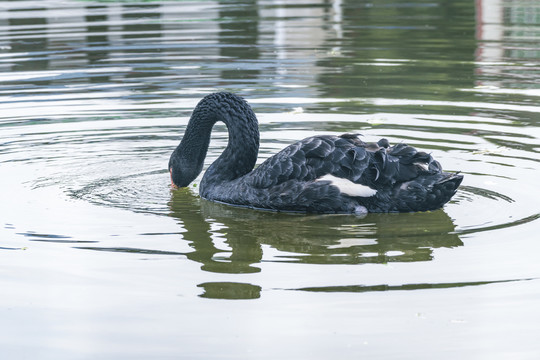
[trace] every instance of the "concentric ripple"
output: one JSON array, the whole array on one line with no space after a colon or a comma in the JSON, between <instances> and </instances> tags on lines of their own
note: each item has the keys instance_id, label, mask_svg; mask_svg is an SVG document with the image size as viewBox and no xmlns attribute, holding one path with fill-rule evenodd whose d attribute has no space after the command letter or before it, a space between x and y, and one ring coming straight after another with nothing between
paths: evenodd
<instances>
[{"instance_id":1,"label":"concentric ripple","mask_svg":"<svg viewBox=\"0 0 540 360\"><path fill-rule=\"evenodd\" d=\"M69 195L76 199L87 201L93 204L118 208L138 212L146 212L158 214L165 214L169 211L166 205L170 196L170 192L168 188L168 172L165 170L155 170L147 172L126 174L122 176L105 178L94 181L76 190L69 191Z\"/></svg>"},{"instance_id":2,"label":"concentric ripple","mask_svg":"<svg viewBox=\"0 0 540 360\"><path fill-rule=\"evenodd\" d=\"M52 194L62 204L82 204L97 209L117 210L129 215L152 214L162 220L173 216L182 226L183 237L202 249L188 256L214 270L237 258L226 248L239 239L270 245L265 256L256 245L251 258L223 271L254 273L261 259L279 262L342 263L431 260L434 248L461 247L473 234L516 227L538 220L537 173L540 149L538 123L538 50L533 33L523 33L512 22L504 24L500 39L482 39L482 24L476 24L475 9L482 3L456 2L444 7L460 20L454 22L441 7L412 2L389 13L391 6L359 2L323 2L316 6L267 1L224 4L212 1L131 3L71 1L45 1L42 9L25 2L2 3L0 34L0 105L0 165L9 165L12 190L9 199L31 199ZM449 171L461 171L466 179L453 200L440 211L429 214L370 215L366 217L305 217L303 231L289 225L299 222L297 215L272 214L209 204L197 198L197 183L187 192L171 190L167 170L168 157L179 142L193 108L203 95L220 90L233 91L245 97L252 105L260 120L261 142L259 163L289 144L315 134L360 133L368 142L385 137L392 143L404 142L431 153ZM227 144L226 126L219 124L215 126L205 167L218 157ZM277 226L297 235L294 239L275 236ZM20 234L44 233L38 229L21 229ZM60 229L49 234L70 234ZM445 23L444 31L433 31ZM116 249L132 249L124 244ZM47 209L47 201L38 204Z\"/></svg>"},{"instance_id":3,"label":"concentric ripple","mask_svg":"<svg viewBox=\"0 0 540 360\"><path fill-rule=\"evenodd\" d=\"M531 213L531 207L522 205L530 200L523 191L529 184L523 183L519 189L514 186L516 179L533 172L534 155L521 150L522 145L501 148L486 141L480 143L465 125L482 119L469 116L451 118L438 115L382 114L358 115L333 113L311 113L293 111L284 113L259 113L262 140L259 163L288 144L310 135L317 129L316 133L359 132L369 141L385 136L392 142L405 141L421 149L429 151L450 171L463 171L466 180L445 210L455 218L456 231L468 233L518 224L535 219L535 213ZM28 134L25 140L12 139L4 150L6 156L17 162L32 163L40 160L27 151L24 158L17 158L21 147L29 148L42 156L47 153L48 173L31 181L33 189L59 185L70 198L98 205L131 211L167 215L171 211L169 201L171 197L170 180L166 169L169 155L177 144L185 127L188 117L181 116L176 118L121 120L123 121L79 122L69 126L51 124L48 128L56 128L54 144L49 142L51 131ZM207 159L207 165L217 157L226 145L227 135L224 125L217 125ZM503 122L498 121L494 125L484 124L480 127L488 134L507 126ZM293 104L284 103L283 107L307 106L305 99L295 99ZM270 101L265 98L255 98L252 102L255 108ZM306 101L313 106L325 107L330 99L317 102ZM459 133L448 134L444 129L459 129ZM415 136L431 131L425 140ZM515 131L510 127L506 128L507 137ZM517 133L514 144L524 137ZM196 98L186 103L196 103ZM479 166L478 161L482 161L485 166ZM522 162L521 169L515 165Z\"/></svg>"}]
</instances>

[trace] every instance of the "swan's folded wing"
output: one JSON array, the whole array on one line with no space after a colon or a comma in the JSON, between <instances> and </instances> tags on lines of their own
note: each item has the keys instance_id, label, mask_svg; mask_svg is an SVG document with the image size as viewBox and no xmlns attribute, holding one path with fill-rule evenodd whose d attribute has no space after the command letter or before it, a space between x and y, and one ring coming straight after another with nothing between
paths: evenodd
<instances>
[{"instance_id":1,"label":"swan's folded wing","mask_svg":"<svg viewBox=\"0 0 540 360\"><path fill-rule=\"evenodd\" d=\"M430 154L424 152L418 151L414 147L401 143L387 149L380 149L374 153L370 170L365 172L363 181L370 184L376 185L391 185L408 181L418 177L421 173L428 174L434 174L443 172L440 165Z\"/></svg>"},{"instance_id":2,"label":"swan's folded wing","mask_svg":"<svg viewBox=\"0 0 540 360\"><path fill-rule=\"evenodd\" d=\"M358 182L368 165L369 158L364 147L359 146L357 136L345 135L343 136L317 136L304 139L287 147L277 154L268 159L248 175L249 180L255 188L268 188L290 180L296 180L300 182L314 181L328 174Z\"/></svg>"}]
</instances>

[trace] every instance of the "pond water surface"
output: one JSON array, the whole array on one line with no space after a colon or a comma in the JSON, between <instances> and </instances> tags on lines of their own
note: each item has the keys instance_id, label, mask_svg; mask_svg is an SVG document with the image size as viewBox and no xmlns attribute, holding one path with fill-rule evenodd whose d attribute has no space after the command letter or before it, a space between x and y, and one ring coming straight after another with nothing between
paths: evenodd
<instances>
[{"instance_id":1,"label":"pond water surface","mask_svg":"<svg viewBox=\"0 0 540 360\"><path fill-rule=\"evenodd\" d=\"M5 359L294 359L418 358L540 359L540 265L538 168L540 159L540 5L534 1L355 1L351 0L119 1L0 1L0 319L0 356ZM426 213L371 214L367 216L282 214L229 207L200 200L196 186L175 191L169 187L168 158L180 139L194 106L204 95L221 89L245 96L259 117L261 135L259 163L290 143L315 134L361 133L368 142L384 137L395 143L402 141L432 153L448 171L461 171L466 177L456 196L443 209ZM225 126L217 124L214 131L206 167L222 152L228 140Z\"/></svg>"}]
</instances>

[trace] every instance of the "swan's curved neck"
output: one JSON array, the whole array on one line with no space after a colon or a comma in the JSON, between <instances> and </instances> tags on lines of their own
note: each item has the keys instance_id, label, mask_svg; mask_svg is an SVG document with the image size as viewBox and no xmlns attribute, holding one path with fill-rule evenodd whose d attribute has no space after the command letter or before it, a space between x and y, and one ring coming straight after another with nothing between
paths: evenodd
<instances>
[{"instance_id":1,"label":"swan's curved neck","mask_svg":"<svg viewBox=\"0 0 540 360\"><path fill-rule=\"evenodd\" d=\"M207 170L200 185L201 195L204 189L217 184L236 179L250 172L253 168L256 162L259 144L259 135L257 119L251 108L241 97L228 93L215 93L207 96L201 100L193 112L181 142L171 157L169 165L173 181L178 186L187 186L201 172L209 145L212 128L217 121L223 121L228 128L229 138L227 147L221 155Z\"/></svg>"}]
</instances>

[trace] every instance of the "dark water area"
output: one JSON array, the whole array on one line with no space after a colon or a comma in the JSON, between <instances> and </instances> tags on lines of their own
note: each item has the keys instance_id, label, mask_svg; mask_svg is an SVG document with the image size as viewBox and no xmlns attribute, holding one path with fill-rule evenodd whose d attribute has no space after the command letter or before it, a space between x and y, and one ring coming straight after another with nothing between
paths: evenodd
<instances>
[{"instance_id":1,"label":"dark water area","mask_svg":"<svg viewBox=\"0 0 540 360\"><path fill-rule=\"evenodd\" d=\"M122 1L0 1L0 285L0 357L8 359L276 359L380 358L385 359L454 358L533 359L540 358L540 266L538 261L540 129L540 4L531 0L457 1L354 1L350 0L264 1ZM272 213L207 202L198 196L199 177L189 189L171 190L167 164L170 155L180 140L194 106L206 93L229 90L246 98L257 114L262 135L258 164L292 142L317 134L361 133L367 142L385 137L392 143L404 142L431 153L449 171L460 171L466 176L457 194L443 209L431 212L358 216ZM228 142L225 125L215 125L205 168L220 155Z\"/></svg>"}]
</instances>

